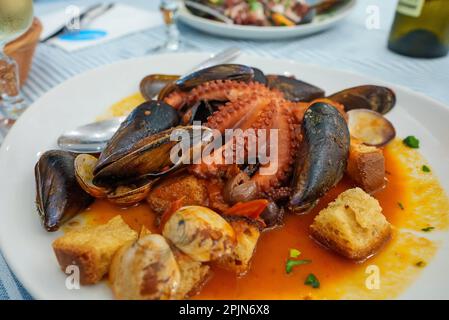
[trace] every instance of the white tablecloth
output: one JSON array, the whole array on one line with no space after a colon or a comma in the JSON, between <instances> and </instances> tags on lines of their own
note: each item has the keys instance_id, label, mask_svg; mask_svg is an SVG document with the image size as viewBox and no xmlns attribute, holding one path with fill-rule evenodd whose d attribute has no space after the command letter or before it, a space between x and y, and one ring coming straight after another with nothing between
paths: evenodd
<instances>
[{"instance_id":1,"label":"white tablecloth","mask_svg":"<svg viewBox=\"0 0 449 320\"><path fill-rule=\"evenodd\" d=\"M388 35L397 1L391 0L360 0L355 11L339 26L331 30L308 38L284 41L240 41L213 37L181 25L180 27L183 38L200 50L213 52L232 45L238 46L246 53L260 56L290 59L304 63L317 64L331 68L353 71L386 81L405 86L449 104L449 57L430 60L408 58L390 52L386 46ZM89 48L70 54L56 48L43 44L38 46L33 65L27 83L22 90L30 104L51 88L74 75L92 68L120 60L144 55L149 49L162 43L165 35L163 25L98 46ZM30 299L30 296L9 270L2 256L0 254L0 299ZM39 15L63 8L69 4L89 5L98 2L98 0L42 1L35 1L36 14ZM158 0L136 0L134 1L120 1L150 10L157 10ZM379 9L379 29L369 29L366 24L371 13Z\"/></svg>"}]
</instances>

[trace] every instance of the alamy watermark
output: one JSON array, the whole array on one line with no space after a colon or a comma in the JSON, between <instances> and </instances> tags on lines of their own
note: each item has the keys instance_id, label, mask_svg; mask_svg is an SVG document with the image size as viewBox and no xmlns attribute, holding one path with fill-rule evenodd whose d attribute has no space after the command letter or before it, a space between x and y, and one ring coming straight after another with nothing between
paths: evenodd
<instances>
[{"instance_id":1,"label":"alamy watermark","mask_svg":"<svg viewBox=\"0 0 449 320\"><path fill-rule=\"evenodd\" d=\"M72 264L67 266L65 270L65 272L67 276L65 281L65 285L68 290L76 290L80 289L80 269L78 265L77 265L73 262Z\"/></svg>"}]
</instances>

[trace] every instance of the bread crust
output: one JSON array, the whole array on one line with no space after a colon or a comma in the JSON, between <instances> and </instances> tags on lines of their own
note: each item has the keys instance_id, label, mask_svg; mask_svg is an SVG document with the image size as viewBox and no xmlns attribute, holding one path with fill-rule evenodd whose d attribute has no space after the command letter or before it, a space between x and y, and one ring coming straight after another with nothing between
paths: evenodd
<instances>
[{"instance_id":1,"label":"bread crust","mask_svg":"<svg viewBox=\"0 0 449 320\"><path fill-rule=\"evenodd\" d=\"M211 278L212 274L209 265L194 260L179 250L172 246L172 250L179 267L181 274L181 281L180 286L177 293L178 295L178 299L186 299L195 295L199 293L201 289L207 281Z\"/></svg>"},{"instance_id":2,"label":"bread crust","mask_svg":"<svg viewBox=\"0 0 449 320\"><path fill-rule=\"evenodd\" d=\"M205 182L203 180L199 179L192 175L184 174L185 175L175 176L166 180L165 180L151 190L147 198L147 201L153 211L161 215L170 205L174 201L183 198L182 202L182 206L193 205L207 205L208 199L208 194Z\"/></svg>"},{"instance_id":3,"label":"bread crust","mask_svg":"<svg viewBox=\"0 0 449 320\"><path fill-rule=\"evenodd\" d=\"M365 191L371 194L384 188L386 180L385 177L385 159L382 150L378 148L364 145L359 141L351 137L351 142L347 168L347 173L354 182Z\"/></svg>"},{"instance_id":4,"label":"bread crust","mask_svg":"<svg viewBox=\"0 0 449 320\"><path fill-rule=\"evenodd\" d=\"M128 226L119 215L104 225L83 228L79 230L70 231L53 242L53 249L59 264L64 273L69 265L73 265L79 267L80 277L80 283L84 285L93 284L101 280L108 272L113 256L119 248L128 242L137 239L137 233Z\"/></svg>"},{"instance_id":5,"label":"bread crust","mask_svg":"<svg viewBox=\"0 0 449 320\"><path fill-rule=\"evenodd\" d=\"M378 252L391 238L391 226L386 227L378 238L369 246L360 250L356 250L354 251L347 248L343 247L337 242L330 238L328 238L323 235L316 228L311 228L311 237L321 245L347 258L358 262L362 262L369 258Z\"/></svg>"},{"instance_id":6,"label":"bread crust","mask_svg":"<svg viewBox=\"0 0 449 320\"><path fill-rule=\"evenodd\" d=\"M339 195L335 201L331 203L316 216L313 223L310 227L311 237L327 248L347 258L357 261L362 261L368 258L377 252L391 237L391 226L382 214L382 210L378 201L359 188L354 188L346 191Z\"/></svg>"},{"instance_id":7,"label":"bread crust","mask_svg":"<svg viewBox=\"0 0 449 320\"><path fill-rule=\"evenodd\" d=\"M261 226L257 221L244 217L239 217L236 216L232 217L226 217L233 228L236 236L236 243L232 253L221 257L217 262L219 266L230 271L234 272L239 275L244 275L249 271L252 258L256 249L257 243L261 233Z\"/></svg>"}]
</instances>

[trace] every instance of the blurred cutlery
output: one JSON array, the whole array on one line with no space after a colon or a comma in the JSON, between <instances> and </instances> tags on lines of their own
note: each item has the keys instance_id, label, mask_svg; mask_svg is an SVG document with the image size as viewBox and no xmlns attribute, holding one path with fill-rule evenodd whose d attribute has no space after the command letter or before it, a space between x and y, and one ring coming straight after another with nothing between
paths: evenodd
<instances>
[{"instance_id":1,"label":"blurred cutlery","mask_svg":"<svg viewBox=\"0 0 449 320\"><path fill-rule=\"evenodd\" d=\"M186 6L198 11L208 14L221 21L227 24L234 24L233 20L229 18L220 12L210 7L197 2L186 0L184 2Z\"/></svg>"}]
</instances>

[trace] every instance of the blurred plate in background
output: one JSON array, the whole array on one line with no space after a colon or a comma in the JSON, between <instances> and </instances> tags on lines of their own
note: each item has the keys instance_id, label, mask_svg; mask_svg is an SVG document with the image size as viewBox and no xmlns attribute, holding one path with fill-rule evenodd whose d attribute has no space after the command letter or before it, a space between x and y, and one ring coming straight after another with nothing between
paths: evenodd
<instances>
[{"instance_id":1,"label":"blurred plate in background","mask_svg":"<svg viewBox=\"0 0 449 320\"><path fill-rule=\"evenodd\" d=\"M193 14L182 4L180 9L179 19L184 23L198 30L214 35L238 39L255 40L276 40L297 37L301 37L313 34L330 28L340 22L355 8L356 0L352 0L343 6L329 13L317 15L311 23L304 24L291 27L267 26L254 26L231 24L227 24L209 19L197 16Z\"/></svg>"}]
</instances>

